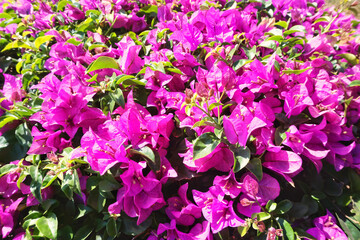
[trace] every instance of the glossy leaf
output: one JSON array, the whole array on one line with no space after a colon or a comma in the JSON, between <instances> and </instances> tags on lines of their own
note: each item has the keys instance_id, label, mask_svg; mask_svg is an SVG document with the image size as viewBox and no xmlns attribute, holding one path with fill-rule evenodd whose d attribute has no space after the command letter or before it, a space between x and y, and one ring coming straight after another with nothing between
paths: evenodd
<instances>
[{"instance_id":1,"label":"glossy leaf","mask_svg":"<svg viewBox=\"0 0 360 240\"><path fill-rule=\"evenodd\" d=\"M55 239L57 236L58 225L58 221L56 215L53 213L48 213L47 215L42 217L37 220L36 225L38 229L45 237Z\"/></svg>"},{"instance_id":2,"label":"glossy leaf","mask_svg":"<svg viewBox=\"0 0 360 240\"><path fill-rule=\"evenodd\" d=\"M100 56L100 57L90 64L86 72L88 73L92 72L96 70L105 69L116 69L120 70L119 66L115 59L105 56Z\"/></svg>"},{"instance_id":3,"label":"glossy leaf","mask_svg":"<svg viewBox=\"0 0 360 240\"><path fill-rule=\"evenodd\" d=\"M194 141L193 155L193 159L194 161L200 158L202 158L210 154L220 143L220 139L218 139L214 133L208 132L203 134Z\"/></svg>"},{"instance_id":4,"label":"glossy leaf","mask_svg":"<svg viewBox=\"0 0 360 240\"><path fill-rule=\"evenodd\" d=\"M232 150L234 155L234 165L233 170L235 173L247 166L250 160L251 154L250 150L246 147L239 147Z\"/></svg>"},{"instance_id":5,"label":"glossy leaf","mask_svg":"<svg viewBox=\"0 0 360 240\"><path fill-rule=\"evenodd\" d=\"M247 169L254 174L259 181L261 181L262 177L263 177L262 164L261 160L258 158L254 158L249 161L249 162L246 166Z\"/></svg>"}]
</instances>

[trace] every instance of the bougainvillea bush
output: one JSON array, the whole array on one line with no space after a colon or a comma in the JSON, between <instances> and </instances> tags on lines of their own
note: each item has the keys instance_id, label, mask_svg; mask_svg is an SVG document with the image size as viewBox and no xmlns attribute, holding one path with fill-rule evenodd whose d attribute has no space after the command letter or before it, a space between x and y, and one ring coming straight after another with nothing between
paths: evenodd
<instances>
[{"instance_id":1,"label":"bougainvillea bush","mask_svg":"<svg viewBox=\"0 0 360 240\"><path fill-rule=\"evenodd\" d=\"M360 240L360 74L359 53L360 41L359 20L343 12L350 4L344 1L339 7L325 8L323 0L222 1L156 0L129 1L121 0L2 0L0 4L0 75L1 79L0 134L0 234L3 239L147 239L151 240L170 239L192 240L231 239L319 239Z\"/></svg>"}]
</instances>

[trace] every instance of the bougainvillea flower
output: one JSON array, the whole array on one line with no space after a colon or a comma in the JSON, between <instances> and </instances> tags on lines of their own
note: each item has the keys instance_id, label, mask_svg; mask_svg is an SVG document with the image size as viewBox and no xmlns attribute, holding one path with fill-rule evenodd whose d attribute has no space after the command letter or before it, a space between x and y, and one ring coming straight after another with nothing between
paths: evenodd
<instances>
[{"instance_id":1,"label":"bougainvillea flower","mask_svg":"<svg viewBox=\"0 0 360 240\"><path fill-rule=\"evenodd\" d=\"M244 72L244 74L240 77L239 81L240 85L239 85L241 89L247 87L254 93L265 93L269 91L274 88L277 88L277 85L274 84L274 80L270 74L268 72L265 66L258 60L253 60L249 67L249 71Z\"/></svg>"},{"instance_id":2,"label":"bougainvillea flower","mask_svg":"<svg viewBox=\"0 0 360 240\"><path fill-rule=\"evenodd\" d=\"M147 219L153 211L162 208L165 204L161 190L162 184L155 177L153 173L150 173L146 176L143 175L142 171L144 167L144 162L140 163L140 164L130 160L129 164L129 168L120 176L124 183L124 187L118 190L117 197L117 201L109 206L108 211L112 214L120 214L121 210L124 210L127 215L131 217L138 217L137 224L141 223Z\"/></svg>"},{"instance_id":3,"label":"bougainvillea flower","mask_svg":"<svg viewBox=\"0 0 360 240\"><path fill-rule=\"evenodd\" d=\"M292 149L294 153L299 154L303 153L304 145L307 143L311 140L312 136L313 133L311 133L301 134L296 127L296 126L293 125L289 127L289 131L286 132L286 137L284 141L283 140L283 144L288 146Z\"/></svg>"},{"instance_id":4,"label":"bougainvillea flower","mask_svg":"<svg viewBox=\"0 0 360 240\"><path fill-rule=\"evenodd\" d=\"M213 185L217 186L221 186L220 187L225 194L225 195L229 195L231 198L235 198L240 194L242 186L242 184L236 181L234 172L232 171L231 170L228 176L216 176L213 182Z\"/></svg>"},{"instance_id":5,"label":"bougainvillea flower","mask_svg":"<svg viewBox=\"0 0 360 240\"><path fill-rule=\"evenodd\" d=\"M250 199L256 199L256 201L262 204L266 204L269 200L273 200L279 196L280 192L280 186L277 180L269 175L265 173L263 173L263 178L259 182L253 174L247 173L243 178L242 184L243 188L242 189L243 193L247 195Z\"/></svg>"},{"instance_id":6,"label":"bougainvillea flower","mask_svg":"<svg viewBox=\"0 0 360 240\"><path fill-rule=\"evenodd\" d=\"M247 141L248 132L247 129L247 125L242 120L238 118L234 118L230 120L226 115L223 119L224 129L224 131L228 140L231 144L235 144L239 142L240 146L245 146Z\"/></svg>"},{"instance_id":7,"label":"bougainvillea flower","mask_svg":"<svg viewBox=\"0 0 360 240\"><path fill-rule=\"evenodd\" d=\"M200 218L201 216L201 208L190 202L186 196L188 187L188 183L187 183L180 187L178 191L179 197L172 197L167 200L169 206L165 209L165 211L170 219L175 219L177 224L184 225L188 226L193 224L196 218Z\"/></svg>"},{"instance_id":8,"label":"bougainvillea flower","mask_svg":"<svg viewBox=\"0 0 360 240\"><path fill-rule=\"evenodd\" d=\"M171 40L175 40L182 44L183 45L185 49L190 49L188 50L193 51L197 49L198 45L202 42L203 38L203 36L201 32L198 28L191 24L187 23L187 20L185 15L183 18L182 25L182 29L174 32L171 36L170 38Z\"/></svg>"},{"instance_id":9,"label":"bougainvillea flower","mask_svg":"<svg viewBox=\"0 0 360 240\"><path fill-rule=\"evenodd\" d=\"M84 134L81 140L81 147L78 151L86 153L87 160L92 168L100 172L100 174L103 174L109 169L113 166L118 163L126 163L130 160L126 157L126 152L125 147L121 144L126 140L124 139L118 138L117 141L109 141L100 137L91 129ZM73 158L77 157L74 152Z\"/></svg>"},{"instance_id":10,"label":"bougainvillea flower","mask_svg":"<svg viewBox=\"0 0 360 240\"><path fill-rule=\"evenodd\" d=\"M244 216L251 217L254 213L258 213L262 211L261 207L262 206L258 203L252 198L244 194L242 195L241 195L239 199L239 203L237 204L237 208L238 212L244 215Z\"/></svg>"},{"instance_id":11,"label":"bougainvillea flower","mask_svg":"<svg viewBox=\"0 0 360 240\"><path fill-rule=\"evenodd\" d=\"M288 116L297 115L301 113L307 106L309 106L313 105L313 102L309 95L309 92L305 84L298 84L291 89L287 92L283 92L282 94L285 98L285 101L284 110L287 115Z\"/></svg>"},{"instance_id":12,"label":"bougainvillea flower","mask_svg":"<svg viewBox=\"0 0 360 240\"><path fill-rule=\"evenodd\" d=\"M332 239L336 239L345 240L349 238L346 235L342 230L336 223L336 221L333 215L327 210L327 214L324 216L319 217L314 219L313 223L314 221L315 228L311 228L307 230L308 233L320 240Z\"/></svg>"},{"instance_id":13,"label":"bougainvillea flower","mask_svg":"<svg viewBox=\"0 0 360 240\"><path fill-rule=\"evenodd\" d=\"M34 139L30 148L28 151L28 154L44 154L50 152L54 152L61 151L65 148L71 146L71 142L70 141L60 137L63 132L61 131L57 131L53 132L49 131L41 132L35 127L33 127L32 130L32 134L34 138Z\"/></svg>"},{"instance_id":14,"label":"bougainvillea flower","mask_svg":"<svg viewBox=\"0 0 360 240\"><path fill-rule=\"evenodd\" d=\"M212 211L212 217L211 228L213 233L216 233L227 227L236 227L240 226L246 222L235 214L233 207L233 203L234 202L230 201L227 203L223 201L220 201L216 200L213 204Z\"/></svg>"},{"instance_id":15,"label":"bougainvillea flower","mask_svg":"<svg viewBox=\"0 0 360 240\"><path fill-rule=\"evenodd\" d=\"M21 197L23 198L19 198L15 201L13 201L9 199L1 199L0 204L1 202L0 209L0 229L2 237L5 238L11 233L15 224L14 221L15 216L14 215L18 206L22 201L25 198Z\"/></svg>"},{"instance_id":16,"label":"bougainvillea flower","mask_svg":"<svg viewBox=\"0 0 360 240\"><path fill-rule=\"evenodd\" d=\"M211 187L210 187L208 192L202 192L195 190L192 191L194 200L198 206L202 209L202 212L204 217L207 221L212 222L212 207L214 202L217 201L222 201L224 196L223 192L222 191L219 187L213 186Z\"/></svg>"},{"instance_id":17,"label":"bougainvillea flower","mask_svg":"<svg viewBox=\"0 0 360 240\"><path fill-rule=\"evenodd\" d=\"M197 159L194 161L198 172L205 172L211 168L214 168L220 171L226 172L230 170L234 163L234 157L232 152L225 143L220 143L210 154L202 158Z\"/></svg>"},{"instance_id":18,"label":"bougainvillea flower","mask_svg":"<svg viewBox=\"0 0 360 240\"><path fill-rule=\"evenodd\" d=\"M135 46L130 46L125 49L122 57L119 64L120 67L125 74L131 74L136 73L140 71L142 67L144 62L138 55L140 50L141 50L141 46L139 45L133 45Z\"/></svg>"},{"instance_id":19,"label":"bougainvillea flower","mask_svg":"<svg viewBox=\"0 0 360 240\"><path fill-rule=\"evenodd\" d=\"M265 161L263 164L263 166L268 168L276 172L285 177L287 181L291 182L291 177L290 179L289 174L296 174L301 168L302 164L302 160L300 156L299 156L295 153L294 152L281 150L282 151L276 152L278 153L271 152L267 152L265 156Z\"/></svg>"},{"instance_id":20,"label":"bougainvillea flower","mask_svg":"<svg viewBox=\"0 0 360 240\"><path fill-rule=\"evenodd\" d=\"M15 78L17 77L8 74L4 74L5 79L3 87L1 91L0 91L8 101L15 102L21 101L24 96L25 98L25 92L22 88L22 82L20 78Z\"/></svg>"},{"instance_id":21,"label":"bougainvillea flower","mask_svg":"<svg viewBox=\"0 0 360 240\"><path fill-rule=\"evenodd\" d=\"M144 176L142 172L144 168L144 164L140 164L131 160L130 159L128 169L120 176L125 186L127 186L127 190L126 194L129 196L134 196L141 192L143 190L147 192L151 191L155 186L159 184L159 181L153 178L149 178Z\"/></svg>"}]
</instances>

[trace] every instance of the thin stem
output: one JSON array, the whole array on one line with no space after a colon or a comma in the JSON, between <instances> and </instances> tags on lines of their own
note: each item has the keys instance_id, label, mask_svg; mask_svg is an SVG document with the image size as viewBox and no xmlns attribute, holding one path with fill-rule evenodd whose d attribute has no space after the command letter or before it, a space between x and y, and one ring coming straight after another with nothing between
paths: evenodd
<instances>
[{"instance_id":1,"label":"thin stem","mask_svg":"<svg viewBox=\"0 0 360 240\"><path fill-rule=\"evenodd\" d=\"M207 112L200 106L196 104L195 106L198 108L208 116L215 124L219 129L221 129L221 125Z\"/></svg>"}]
</instances>

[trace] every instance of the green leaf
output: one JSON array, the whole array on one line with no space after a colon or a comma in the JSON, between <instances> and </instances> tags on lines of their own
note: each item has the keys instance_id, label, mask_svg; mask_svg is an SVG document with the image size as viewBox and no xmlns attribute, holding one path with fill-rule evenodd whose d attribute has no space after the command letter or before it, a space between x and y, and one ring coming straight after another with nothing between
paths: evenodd
<instances>
[{"instance_id":1,"label":"green leaf","mask_svg":"<svg viewBox=\"0 0 360 240\"><path fill-rule=\"evenodd\" d=\"M42 36L37 38L34 43L36 48L39 49L40 45L42 45L42 44L50 41L54 36L52 35L45 35L47 36Z\"/></svg>"},{"instance_id":2,"label":"green leaf","mask_svg":"<svg viewBox=\"0 0 360 240\"><path fill-rule=\"evenodd\" d=\"M294 230L293 229L289 222L288 222L284 219L280 218L276 220L280 223L280 224L282 228L284 231L285 240L295 240Z\"/></svg>"},{"instance_id":3,"label":"green leaf","mask_svg":"<svg viewBox=\"0 0 360 240\"><path fill-rule=\"evenodd\" d=\"M79 213L76 215L75 219L78 219L84 216L93 211L92 208L81 204L79 205L78 206Z\"/></svg>"},{"instance_id":4,"label":"green leaf","mask_svg":"<svg viewBox=\"0 0 360 240\"><path fill-rule=\"evenodd\" d=\"M272 41L282 42L284 40L283 36L282 36L274 35L276 36L272 36L266 39L267 41L274 40Z\"/></svg>"},{"instance_id":5,"label":"green leaf","mask_svg":"<svg viewBox=\"0 0 360 240\"><path fill-rule=\"evenodd\" d=\"M20 174L20 175L17 181L17 186L20 190L21 184L28 174L26 171L22 171Z\"/></svg>"},{"instance_id":6,"label":"green leaf","mask_svg":"<svg viewBox=\"0 0 360 240\"><path fill-rule=\"evenodd\" d=\"M30 186L30 189L32 193L39 202L42 202L41 190L42 184L42 176L40 171L39 170L38 166L33 166L33 165L29 167L29 172L32 179Z\"/></svg>"},{"instance_id":7,"label":"green leaf","mask_svg":"<svg viewBox=\"0 0 360 240\"><path fill-rule=\"evenodd\" d=\"M123 83L121 82L125 82L123 81L130 79L134 79L135 77L131 75L122 75L116 78L116 84L118 85Z\"/></svg>"},{"instance_id":8,"label":"green leaf","mask_svg":"<svg viewBox=\"0 0 360 240\"><path fill-rule=\"evenodd\" d=\"M272 211L276 210L277 206L277 203L273 202L275 201L269 200L267 203L265 208L269 211L267 212L274 212Z\"/></svg>"},{"instance_id":9,"label":"green leaf","mask_svg":"<svg viewBox=\"0 0 360 240\"><path fill-rule=\"evenodd\" d=\"M41 234L42 234L46 237L51 239L55 239L57 236L58 221L56 215L53 213L48 213L47 216L44 216L38 219L36 223L36 225Z\"/></svg>"},{"instance_id":10,"label":"green leaf","mask_svg":"<svg viewBox=\"0 0 360 240\"><path fill-rule=\"evenodd\" d=\"M288 213L290 216L296 219L299 219L305 216L308 211L309 210L307 205L303 203L299 202L295 202L293 205L293 206L289 212Z\"/></svg>"},{"instance_id":11,"label":"green leaf","mask_svg":"<svg viewBox=\"0 0 360 240\"><path fill-rule=\"evenodd\" d=\"M147 66L149 66L151 70L156 71L162 72L162 73L166 74L165 67L164 69L164 64L161 62L152 62Z\"/></svg>"},{"instance_id":12,"label":"green leaf","mask_svg":"<svg viewBox=\"0 0 360 240\"><path fill-rule=\"evenodd\" d=\"M7 164L3 166L0 169L0 177L18 168L18 166L13 164Z\"/></svg>"},{"instance_id":13,"label":"green leaf","mask_svg":"<svg viewBox=\"0 0 360 240\"><path fill-rule=\"evenodd\" d=\"M114 92L110 92L110 94L109 94L112 100L114 100L116 103L117 104L123 108L125 107L125 102L122 90L119 88L117 88Z\"/></svg>"},{"instance_id":14,"label":"green leaf","mask_svg":"<svg viewBox=\"0 0 360 240\"><path fill-rule=\"evenodd\" d=\"M277 45L275 41L273 40L266 40L262 42L258 45L258 46L267 48L275 50L277 47Z\"/></svg>"},{"instance_id":15,"label":"green leaf","mask_svg":"<svg viewBox=\"0 0 360 240\"><path fill-rule=\"evenodd\" d=\"M208 111L211 111L215 108L224 104L216 102L211 104L210 105L208 109Z\"/></svg>"},{"instance_id":16,"label":"green leaf","mask_svg":"<svg viewBox=\"0 0 360 240\"><path fill-rule=\"evenodd\" d=\"M305 34L306 30L305 27L301 25L296 25L294 26L288 30L283 33L285 36L296 32L304 32Z\"/></svg>"},{"instance_id":17,"label":"green leaf","mask_svg":"<svg viewBox=\"0 0 360 240\"><path fill-rule=\"evenodd\" d=\"M31 146L33 137L32 137L30 129L28 128L26 123L22 123L16 128L15 132L15 136L19 143L23 145L24 146L29 147Z\"/></svg>"},{"instance_id":18,"label":"green leaf","mask_svg":"<svg viewBox=\"0 0 360 240\"><path fill-rule=\"evenodd\" d=\"M351 82L348 86L351 87L360 86L360 80L355 80Z\"/></svg>"},{"instance_id":19,"label":"green leaf","mask_svg":"<svg viewBox=\"0 0 360 240\"><path fill-rule=\"evenodd\" d=\"M311 240L316 240L315 238L304 230L300 228L296 228L292 229L295 230L298 236L302 239L307 238Z\"/></svg>"},{"instance_id":20,"label":"green leaf","mask_svg":"<svg viewBox=\"0 0 360 240\"><path fill-rule=\"evenodd\" d=\"M94 49L94 48L103 47L107 49L108 47L108 46L104 44L96 43L97 44L92 44L88 49L88 51L90 51Z\"/></svg>"},{"instance_id":21,"label":"green leaf","mask_svg":"<svg viewBox=\"0 0 360 240\"><path fill-rule=\"evenodd\" d=\"M107 223L106 227L106 231L109 235L110 236L114 237L117 236L118 233L117 222L114 218L111 217Z\"/></svg>"},{"instance_id":22,"label":"green leaf","mask_svg":"<svg viewBox=\"0 0 360 240\"><path fill-rule=\"evenodd\" d=\"M250 160L246 167L249 171L253 173L260 182L263 176L262 166L261 159L257 158L254 158Z\"/></svg>"},{"instance_id":23,"label":"green leaf","mask_svg":"<svg viewBox=\"0 0 360 240\"><path fill-rule=\"evenodd\" d=\"M147 6L146 6L142 8L141 8L139 12L148 13L153 13L157 14L158 12L158 7L155 5L149 5Z\"/></svg>"},{"instance_id":24,"label":"green leaf","mask_svg":"<svg viewBox=\"0 0 360 240\"><path fill-rule=\"evenodd\" d=\"M359 193L360 193L360 175L356 173L354 169L349 169L348 172L348 177L350 180L350 184L352 191Z\"/></svg>"},{"instance_id":25,"label":"green leaf","mask_svg":"<svg viewBox=\"0 0 360 240\"><path fill-rule=\"evenodd\" d=\"M1 119L0 124L0 129L6 125L7 124L12 122L16 120L18 120L18 118L12 115L5 115L0 118Z\"/></svg>"},{"instance_id":26,"label":"green leaf","mask_svg":"<svg viewBox=\"0 0 360 240\"><path fill-rule=\"evenodd\" d=\"M235 61L233 65L234 72L235 71L236 71L242 67L243 66L247 64L252 62L254 60L245 59L242 59Z\"/></svg>"},{"instance_id":27,"label":"green leaf","mask_svg":"<svg viewBox=\"0 0 360 240\"><path fill-rule=\"evenodd\" d=\"M340 182L336 182L335 180L328 178L330 179L326 179L324 186L324 191L327 195L335 197L340 197L342 195L344 187L344 184Z\"/></svg>"},{"instance_id":28,"label":"green leaf","mask_svg":"<svg viewBox=\"0 0 360 240\"><path fill-rule=\"evenodd\" d=\"M84 225L86 226L82 226L76 233L73 239L74 240L84 240L88 239L88 237L92 232L94 229L94 227L90 225Z\"/></svg>"},{"instance_id":29,"label":"green leaf","mask_svg":"<svg viewBox=\"0 0 360 240\"><path fill-rule=\"evenodd\" d=\"M114 179L112 175L104 175L99 183L99 190L103 192L110 192L116 190L120 188L120 184Z\"/></svg>"},{"instance_id":30,"label":"green leaf","mask_svg":"<svg viewBox=\"0 0 360 240\"><path fill-rule=\"evenodd\" d=\"M58 239L73 239L73 232L72 228L68 225L65 226L60 229L59 228L58 235Z\"/></svg>"},{"instance_id":31,"label":"green leaf","mask_svg":"<svg viewBox=\"0 0 360 240\"><path fill-rule=\"evenodd\" d=\"M164 69L167 70L165 71L176 73L182 75L183 75L182 71L180 69L173 67L168 67Z\"/></svg>"},{"instance_id":32,"label":"green leaf","mask_svg":"<svg viewBox=\"0 0 360 240\"><path fill-rule=\"evenodd\" d=\"M217 138L215 134L211 132L208 132L203 134L194 141L193 154L193 159L194 161L198 159L202 158L208 155L219 145L221 141Z\"/></svg>"},{"instance_id":33,"label":"green leaf","mask_svg":"<svg viewBox=\"0 0 360 240\"><path fill-rule=\"evenodd\" d=\"M129 235L134 236L142 233L151 225L152 221L153 218L150 217L148 218L143 222L139 225L137 223L137 218L131 218L127 216L124 214L122 214L122 221L121 228L121 232L127 235Z\"/></svg>"},{"instance_id":34,"label":"green leaf","mask_svg":"<svg viewBox=\"0 0 360 240\"><path fill-rule=\"evenodd\" d=\"M19 41L20 40L16 40L12 42L11 42L5 46L5 47L1 52L11 49L17 48L21 48L32 49L32 47L27 44L24 43Z\"/></svg>"},{"instance_id":35,"label":"green leaf","mask_svg":"<svg viewBox=\"0 0 360 240\"><path fill-rule=\"evenodd\" d=\"M73 192L74 192L80 195L82 194L78 175L76 170L68 170L65 174L64 178L62 182L61 189L68 198L71 199L73 198Z\"/></svg>"},{"instance_id":36,"label":"green leaf","mask_svg":"<svg viewBox=\"0 0 360 240\"><path fill-rule=\"evenodd\" d=\"M8 19L13 18L13 16L7 13L0 13L0 18L3 18Z\"/></svg>"},{"instance_id":37,"label":"green leaf","mask_svg":"<svg viewBox=\"0 0 360 240\"><path fill-rule=\"evenodd\" d=\"M349 63L354 66L354 65L358 64L359 61L355 55L350 53L346 53L342 54L337 55L343 58L349 62L347 63Z\"/></svg>"},{"instance_id":38,"label":"green leaf","mask_svg":"<svg viewBox=\"0 0 360 240\"><path fill-rule=\"evenodd\" d=\"M254 46L250 49L245 49L245 53L250 61L251 60L256 56L257 49L256 46Z\"/></svg>"},{"instance_id":39,"label":"green leaf","mask_svg":"<svg viewBox=\"0 0 360 240\"><path fill-rule=\"evenodd\" d=\"M360 230L358 225L353 223L351 220L347 219L346 218L345 216L341 216L341 217L336 213L335 213L339 223L341 227L347 235L350 240L356 240L360 239Z\"/></svg>"},{"instance_id":40,"label":"green leaf","mask_svg":"<svg viewBox=\"0 0 360 240\"><path fill-rule=\"evenodd\" d=\"M278 26L279 26L283 28L283 29L287 29L288 27L288 23L284 21L280 21L278 22L277 22L273 25Z\"/></svg>"},{"instance_id":41,"label":"green leaf","mask_svg":"<svg viewBox=\"0 0 360 240\"><path fill-rule=\"evenodd\" d=\"M285 199L281 201L277 204L277 207L275 211L273 212L276 214L283 214L287 212L292 208L293 204L290 200L286 199Z\"/></svg>"},{"instance_id":42,"label":"green leaf","mask_svg":"<svg viewBox=\"0 0 360 240\"><path fill-rule=\"evenodd\" d=\"M77 41L75 38L71 38L67 40L66 43L69 43L74 45L77 46L81 44L81 41Z\"/></svg>"},{"instance_id":43,"label":"green leaf","mask_svg":"<svg viewBox=\"0 0 360 240\"><path fill-rule=\"evenodd\" d=\"M331 20L329 16L325 16L321 17L316 20L315 20L313 24L315 24L319 22L330 22Z\"/></svg>"},{"instance_id":44,"label":"green leaf","mask_svg":"<svg viewBox=\"0 0 360 240\"><path fill-rule=\"evenodd\" d=\"M93 82L97 82L97 78L98 74L93 75L90 79L86 80L87 83L88 81L89 83Z\"/></svg>"},{"instance_id":45,"label":"green leaf","mask_svg":"<svg viewBox=\"0 0 360 240\"><path fill-rule=\"evenodd\" d=\"M152 161L155 162L155 155L153 151L150 147L146 146L142 148L137 150L138 152L139 153Z\"/></svg>"},{"instance_id":46,"label":"green leaf","mask_svg":"<svg viewBox=\"0 0 360 240\"><path fill-rule=\"evenodd\" d=\"M266 212L262 212L254 214L256 215L256 219L259 221L264 221L271 218L271 214L270 214Z\"/></svg>"},{"instance_id":47,"label":"green leaf","mask_svg":"<svg viewBox=\"0 0 360 240\"><path fill-rule=\"evenodd\" d=\"M124 87L131 86L131 85L134 86L145 86L146 84L146 83L134 78L135 79L127 79L122 82L122 84Z\"/></svg>"},{"instance_id":48,"label":"green leaf","mask_svg":"<svg viewBox=\"0 0 360 240\"><path fill-rule=\"evenodd\" d=\"M71 4L71 2L67 0L62 0L58 2L57 5L57 12L65 10L64 9L64 8L67 4Z\"/></svg>"},{"instance_id":49,"label":"green leaf","mask_svg":"<svg viewBox=\"0 0 360 240\"><path fill-rule=\"evenodd\" d=\"M235 173L247 166L250 160L251 154L250 150L246 147L239 147L235 149L232 149L232 151L234 155L234 165L233 170Z\"/></svg>"},{"instance_id":50,"label":"green leaf","mask_svg":"<svg viewBox=\"0 0 360 240\"><path fill-rule=\"evenodd\" d=\"M282 72L286 74L300 74L312 68L313 67L307 67L309 68L295 70L291 69L283 70Z\"/></svg>"},{"instance_id":51,"label":"green leaf","mask_svg":"<svg viewBox=\"0 0 360 240\"><path fill-rule=\"evenodd\" d=\"M96 70L103 69L116 69L120 70L120 69L116 60L110 57L104 56L100 56L100 57L95 60L95 61L91 63L87 69L86 73L89 73Z\"/></svg>"},{"instance_id":52,"label":"green leaf","mask_svg":"<svg viewBox=\"0 0 360 240\"><path fill-rule=\"evenodd\" d=\"M246 226L241 226L237 228L239 233L241 237L244 237L250 228L250 225L247 224Z\"/></svg>"}]
</instances>

